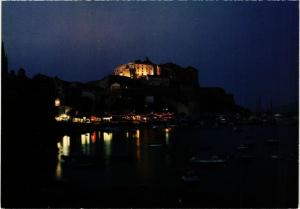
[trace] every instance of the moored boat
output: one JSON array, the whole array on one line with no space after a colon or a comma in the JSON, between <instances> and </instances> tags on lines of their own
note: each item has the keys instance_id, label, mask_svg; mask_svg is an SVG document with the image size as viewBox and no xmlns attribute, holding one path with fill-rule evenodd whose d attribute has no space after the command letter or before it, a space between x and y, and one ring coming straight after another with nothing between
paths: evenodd
<instances>
[{"instance_id":1,"label":"moored boat","mask_svg":"<svg viewBox=\"0 0 300 209\"><path fill-rule=\"evenodd\" d=\"M216 155L213 156L209 159L201 159L198 157L193 157L190 159L190 163L197 164L201 164L205 165L204 164L208 165L219 164L223 164L227 161L225 160L220 158Z\"/></svg>"},{"instance_id":2,"label":"moored boat","mask_svg":"<svg viewBox=\"0 0 300 209\"><path fill-rule=\"evenodd\" d=\"M185 182L196 182L200 181L200 178L198 176L194 175L190 176L188 175L184 175L183 177L182 175L182 180Z\"/></svg>"}]
</instances>

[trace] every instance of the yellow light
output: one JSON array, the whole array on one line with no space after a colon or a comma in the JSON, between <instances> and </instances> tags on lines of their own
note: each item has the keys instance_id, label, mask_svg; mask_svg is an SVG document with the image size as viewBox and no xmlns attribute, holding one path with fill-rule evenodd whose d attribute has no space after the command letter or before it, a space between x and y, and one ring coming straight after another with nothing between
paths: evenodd
<instances>
[{"instance_id":1,"label":"yellow light","mask_svg":"<svg viewBox=\"0 0 300 209\"><path fill-rule=\"evenodd\" d=\"M165 136L167 146L169 143L169 133L171 130L171 128L165 128Z\"/></svg>"},{"instance_id":2,"label":"yellow light","mask_svg":"<svg viewBox=\"0 0 300 209\"><path fill-rule=\"evenodd\" d=\"M136 138L139 139L140 137L140 130L138 128L136 131Z\"/></svg>"},{"instance_id":3,"label":"yellow light","mask_svg":"<svg viewBox=\"0 0 300 209\"><path fill-rule=\"evenodd\" d=\"M85 136L87 144L90 144L90 133L86 133Z\"/></svg>"},{"instance_id":4,"label":"yellow light","mask_svg":"<svg viewBox=\"0 0 300 209\"><path fill-rule=\"evenodd\" d=\"M59 122L63 120L58 116L57 117L56 115L55 120Z\"/></svg>"},{"instance_id":5,"label":"yellow light","mask_svg":"<svg viewBox=\"0 0 300 209\"><path fill-rule=\"evenodd\" d=\"M61 149L61 143L59 141L57 144L57 148L60 149Z\"/></svg>"},{"instance_id":6,"label":"yellow light","mask_svg":"<svg viewBox=\"0 0 300 209\"><path fill-rule=\"evenodd\" d=\"M57 180L61 180L63 176L62 173L62 169L60 160L59 162L58 160L55 173L56 179Z\"/></svg>"},{"instance_id":7,"label":"yellow light","mask_svg":"<svg viewBox=\"0 0 300 209\"><path fill-rule=\"evenodd\" d=\"M166 142L167 146L169 143L169 133L167 131L165 135Z\"/></svg>"},{"instance_id":8,"label":"yellow light","mask_svg":"<svg viewBox=\"0 0 300 209\"><path fill-rule=\"evenodd\" d=\"M103 117L102 120L110 122L112 118L113 117Z\"/></svg>"},{"instance_id":9,"label":"yellow light","mask_svg":"<svg viewBox=\"0 0 300 209\"><path fill-rule=\"evenodd\" d=\"M60 106L60 99L58 98L56 98L54 104L55 102L55 105L56 107Z\"/></svg>"},{"instance_id":10,"label":"yellow light","mask_svg":"<svg viewBox=\"0 0 300 209\"><path fill-rule=\"evenodd\" d=\"M89 155L90 155L90 133L85 133L87 134L81 134L81 148L84 154Z\"/></svg>"},{"instance_id":11,"label":"yellow light","mask_svg":"<svg viewBox=\"0 0 300 209\"><path fill-rule=\"evenodd\" d=\"M104 145L105 151L104 149L105 153L105 156L108 157L111 155L111 147L112 133L110 133L104 132L103 135Z\"/></svg>"},{"instance_id":12,"label":"yellow light","mask_svg":"<svg viewBox=\"0 0 300 209\"><path fill-rule=\"evenodd\" d=\"M168 133L171 131L171 128L165 128L165 132Z\"/></svg>"},{"instance_id":13,"label":"yellow light","mask_svg":"<svg viewBox=\"0 0 300 209\"><path fill-rule=\"evenodd\" d=\"M70 151L70 137L66 135L63 137L62 146L62 151L63 155L64 155L68 156Z\"/></svg>"},{"instance_id":14,"label":"yellow light","mask_svg":"<svg viewBox=\"0 0 300 209\"><path fill-rule=\"evenodd\" d=\"M86 144L85 135L86 134L81 134L81 144L84 145Z\"/></svg>"},{"instance_id":15,"label":"yellow light","mask_svg":"<svg viewBox=\"0 0 300 209\"><path fill-rule=\"evenodd\" d=\"M109 133L105 132L104 131L103 136L104 141L111 141L112 139L112 133Z\"/></svg>"},{"instance_id":16,"label":"yellow light","mask_svg":"<svg viewBox=\"0 0 300 209\"><path fill-rule=\"evenodd\" d=\"M90 134L88 133L84 134L81 134L81 144L83 145L91 143L90 142Z\"/></svg>"},{"instance_id":17,"label":"yellow light","mask_svg":"<svg viewBox=\"0 0 300 209\"><path fill-rule=\"evenodd\" d=\"M64 145L69 146L70 144L70 137L66 135L63 137L63 147Z\"/></svg>"},{"instance_id":18,"label":"yellow light","mask_svg":"<svg viewBox=\"0 0 300 209\"><path fill-rule=\"evenodd\" d=\"M66 114L62 114L60 115L55 117L56 121L68 121L70 118L70 116Z\"/></svg>"}]
</instances>

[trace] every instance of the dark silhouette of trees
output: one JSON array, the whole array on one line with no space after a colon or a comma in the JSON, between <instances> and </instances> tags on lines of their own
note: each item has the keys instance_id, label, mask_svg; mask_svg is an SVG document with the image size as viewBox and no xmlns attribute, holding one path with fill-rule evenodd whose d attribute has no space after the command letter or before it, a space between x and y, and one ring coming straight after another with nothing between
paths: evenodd
<instances>
[{"instance_id":1,"label":"dark silhouette of trees","mask_svg":"<svg viewBox=\"0 0 300 209\"><path fill-rule=\"evenodd\" d=\"M40 190L41 186L47 184L51 184L52 174L56 164L56 153L57 155L56 140L57 128L54 119L55 113L54 102L54 89L52 79L43 79L37 76L34 80L26 77L25 70L21 68L16 76L13 70L8 77L4 78L2 94L2 124L1 135L2 159L5 159L2 164L2 180L2 204L6 207L33 207L29 200L27 193L34 194L40 199L39 194L35 192ZM39 207L43 207L42 202L38 200L33 204ZM35 161L35 164L27 163Z\"/></svg>"},{"instance_id":2,"label":"dark silhouette of trees","mask_svg":"<svg viewBox=\"0 0 300 209\"><path fill-rule=\"evenodd\" d=\"M17 77L16 76L16 74L14 70L12 70L9 72L9 76L13 78Z\"/></svg>"},{"instance_id":3,"label":"dark silhouette of trees","mask_svg":"<svg viewBox=\"0 0 300 209\"><path fill-rule=\"evenodd\" d=\"M5 51L4 44L2 41L2 47L1 51L2 49L1 60L1 65L2 75L3 77L8 75L8 59Z\"/></svg>"},{"instance_id":4,"label":"dark silhouette of trees","mask_svg":"<svg viewBox=\"0 0 300 209\"><path fill-rule=\"evenodd\" d=\"M26 73L26 71L22 68L21 67L18 71L17 75L19 79L20 78L23 79L23 78L27 78Z\"/></svg>"}]
</instances>

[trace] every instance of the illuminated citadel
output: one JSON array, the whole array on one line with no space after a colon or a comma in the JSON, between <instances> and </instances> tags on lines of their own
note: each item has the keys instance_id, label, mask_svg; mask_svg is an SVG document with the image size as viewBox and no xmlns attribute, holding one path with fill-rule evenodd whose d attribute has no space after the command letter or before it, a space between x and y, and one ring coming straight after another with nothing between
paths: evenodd
<instances>
[{"instance_id":1,"label":"illuminated citadel","mask_svg":"<svg viewBox=\"0 0 300 209\"><path fill-rule=\"evenodd\" d=\"M91 116L103 115L103 120L112 120L111 115L128 118L144 115L156 115L152 117L157 117L161 114L171 114L192 119L198 119L203 113L212 112L225 112L234 111L238 109L234 102L233 96L225 92L224 89L217 87L201 87L199 83L198 70L191 66L183 67L173 63L154 64L147 58L142 61L138 60L119 65L113 70L112 74L100 79L83 84L76 82L66 82L61 80L55 79L56 98L61 99L54 104L61 110L58 119L69 120L68 117L73 114L73 118L81 118ZM90 118L92 122L96 118ZM164 115L164 118L170 116Z\"/></svg>"},{"instance_id":2,"label":"illuminated citadel","mask_svg":"<svg viewBox=\"0 0 300 209\"><path fill-rule=\"evenodd\" d=\"M140 61L140 60L133 62L132 62L125 64L118 65L114 70L114 75L123 76L128 77L133 79L138 78L136 79L142 78L146 78L150 76L160 76L161 74L161 70L159 66L150 62L149 59L145 58L147 59L144 61Z\"/></svg>"},{"instance_id":3,"label":"illuminated citadel","mask_svg":"<svg viewBox=\"0 0 300 209\"><path fill-rule=\"evenodd\" d=\"M192 86L197 87L199 86L198 79L198 72L195 68L191 67L183 68L175 64L171 63L162 64L158 65L153 63L146 57L145 61L138 60L125 64L121 64L116 67L113 71L113 76L124 78L129 78L133 80L138 80L149 86L170 87L186 86L190 87ZM118 83L121 84L119 79Z\"/></svg>"},{"instance_id":4,"label":"illuminated citadel","mask_svg":"<svg viewBox=\"0 0 300 209\"><path fill-rule=\"evenodd\" d=\"M40 74L35 75L32 79L26 77L24 69L20 69L17 76L13 73L8 73L8 66L6 54L2 47L2 76L4 80L6 102L4 105L12 107L11 109L20 109L12 105L18 104L15 99L16 98L26 101L31 101L32 103L24 102L24 109L31 109L33 106L36 112L40 111L39 115L43 115L45 122L54 120L47 110L47 105L54 104L50 111L54 114L57 121L71 121L75 122L82 121L98 121L99 117L95 116L102 116L101 120L105 122L113 120L112 115L117 116L117 121L133 119L136 120L167 120L175 116L182 118L199 119L202 115L218 113L224 113L241 111L241 108L234 103L233 95L226 93L221 87L201 87L199 83L198 70L191 66L183 67L173 63L154 64L147 58L143 61L139 60L125 64L118 65L113 71L113 75L109 75L99 80L92 81L85 83L64 81L56 77L51 77ZM39 97L40 105L33 104L38 100L34 99ZM20 95L21 88L24 93L22 99ZM25 114L18 111L16 115ZM31 114L32 111L25 111ZM26 118L31 118L29 114Z\"/></svg>"}]
</instances>

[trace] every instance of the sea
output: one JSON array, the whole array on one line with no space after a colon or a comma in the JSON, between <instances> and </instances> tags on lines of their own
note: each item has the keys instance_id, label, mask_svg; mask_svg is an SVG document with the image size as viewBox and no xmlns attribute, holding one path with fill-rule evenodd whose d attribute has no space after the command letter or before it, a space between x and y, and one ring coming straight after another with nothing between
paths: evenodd
<instances>
[{"instance_id":1,"label":"sea","mask_svg":"<svg viewBox=\"0 0 300 209\"><path fill-rule=\"evenodd\" d=\"M53 140L54 151L48 154L51 158L40 157L36 155L22 165L18 175L14 172L8 182L13 182L4 187L4 203L8 206L19 206L18 204L29 207L66 207L70 208L101 207L127 207L176 208L236 207L241 208L248 207L298 207L298 165L299 135L297 126L275 126L206 127L185 125L187 126L165 126L104 128L94 131L64 133L56 136ZM12 171L3 174L9 176ZM198 158L198 162L191 160Z\"/></svg>"}]
</instances>

